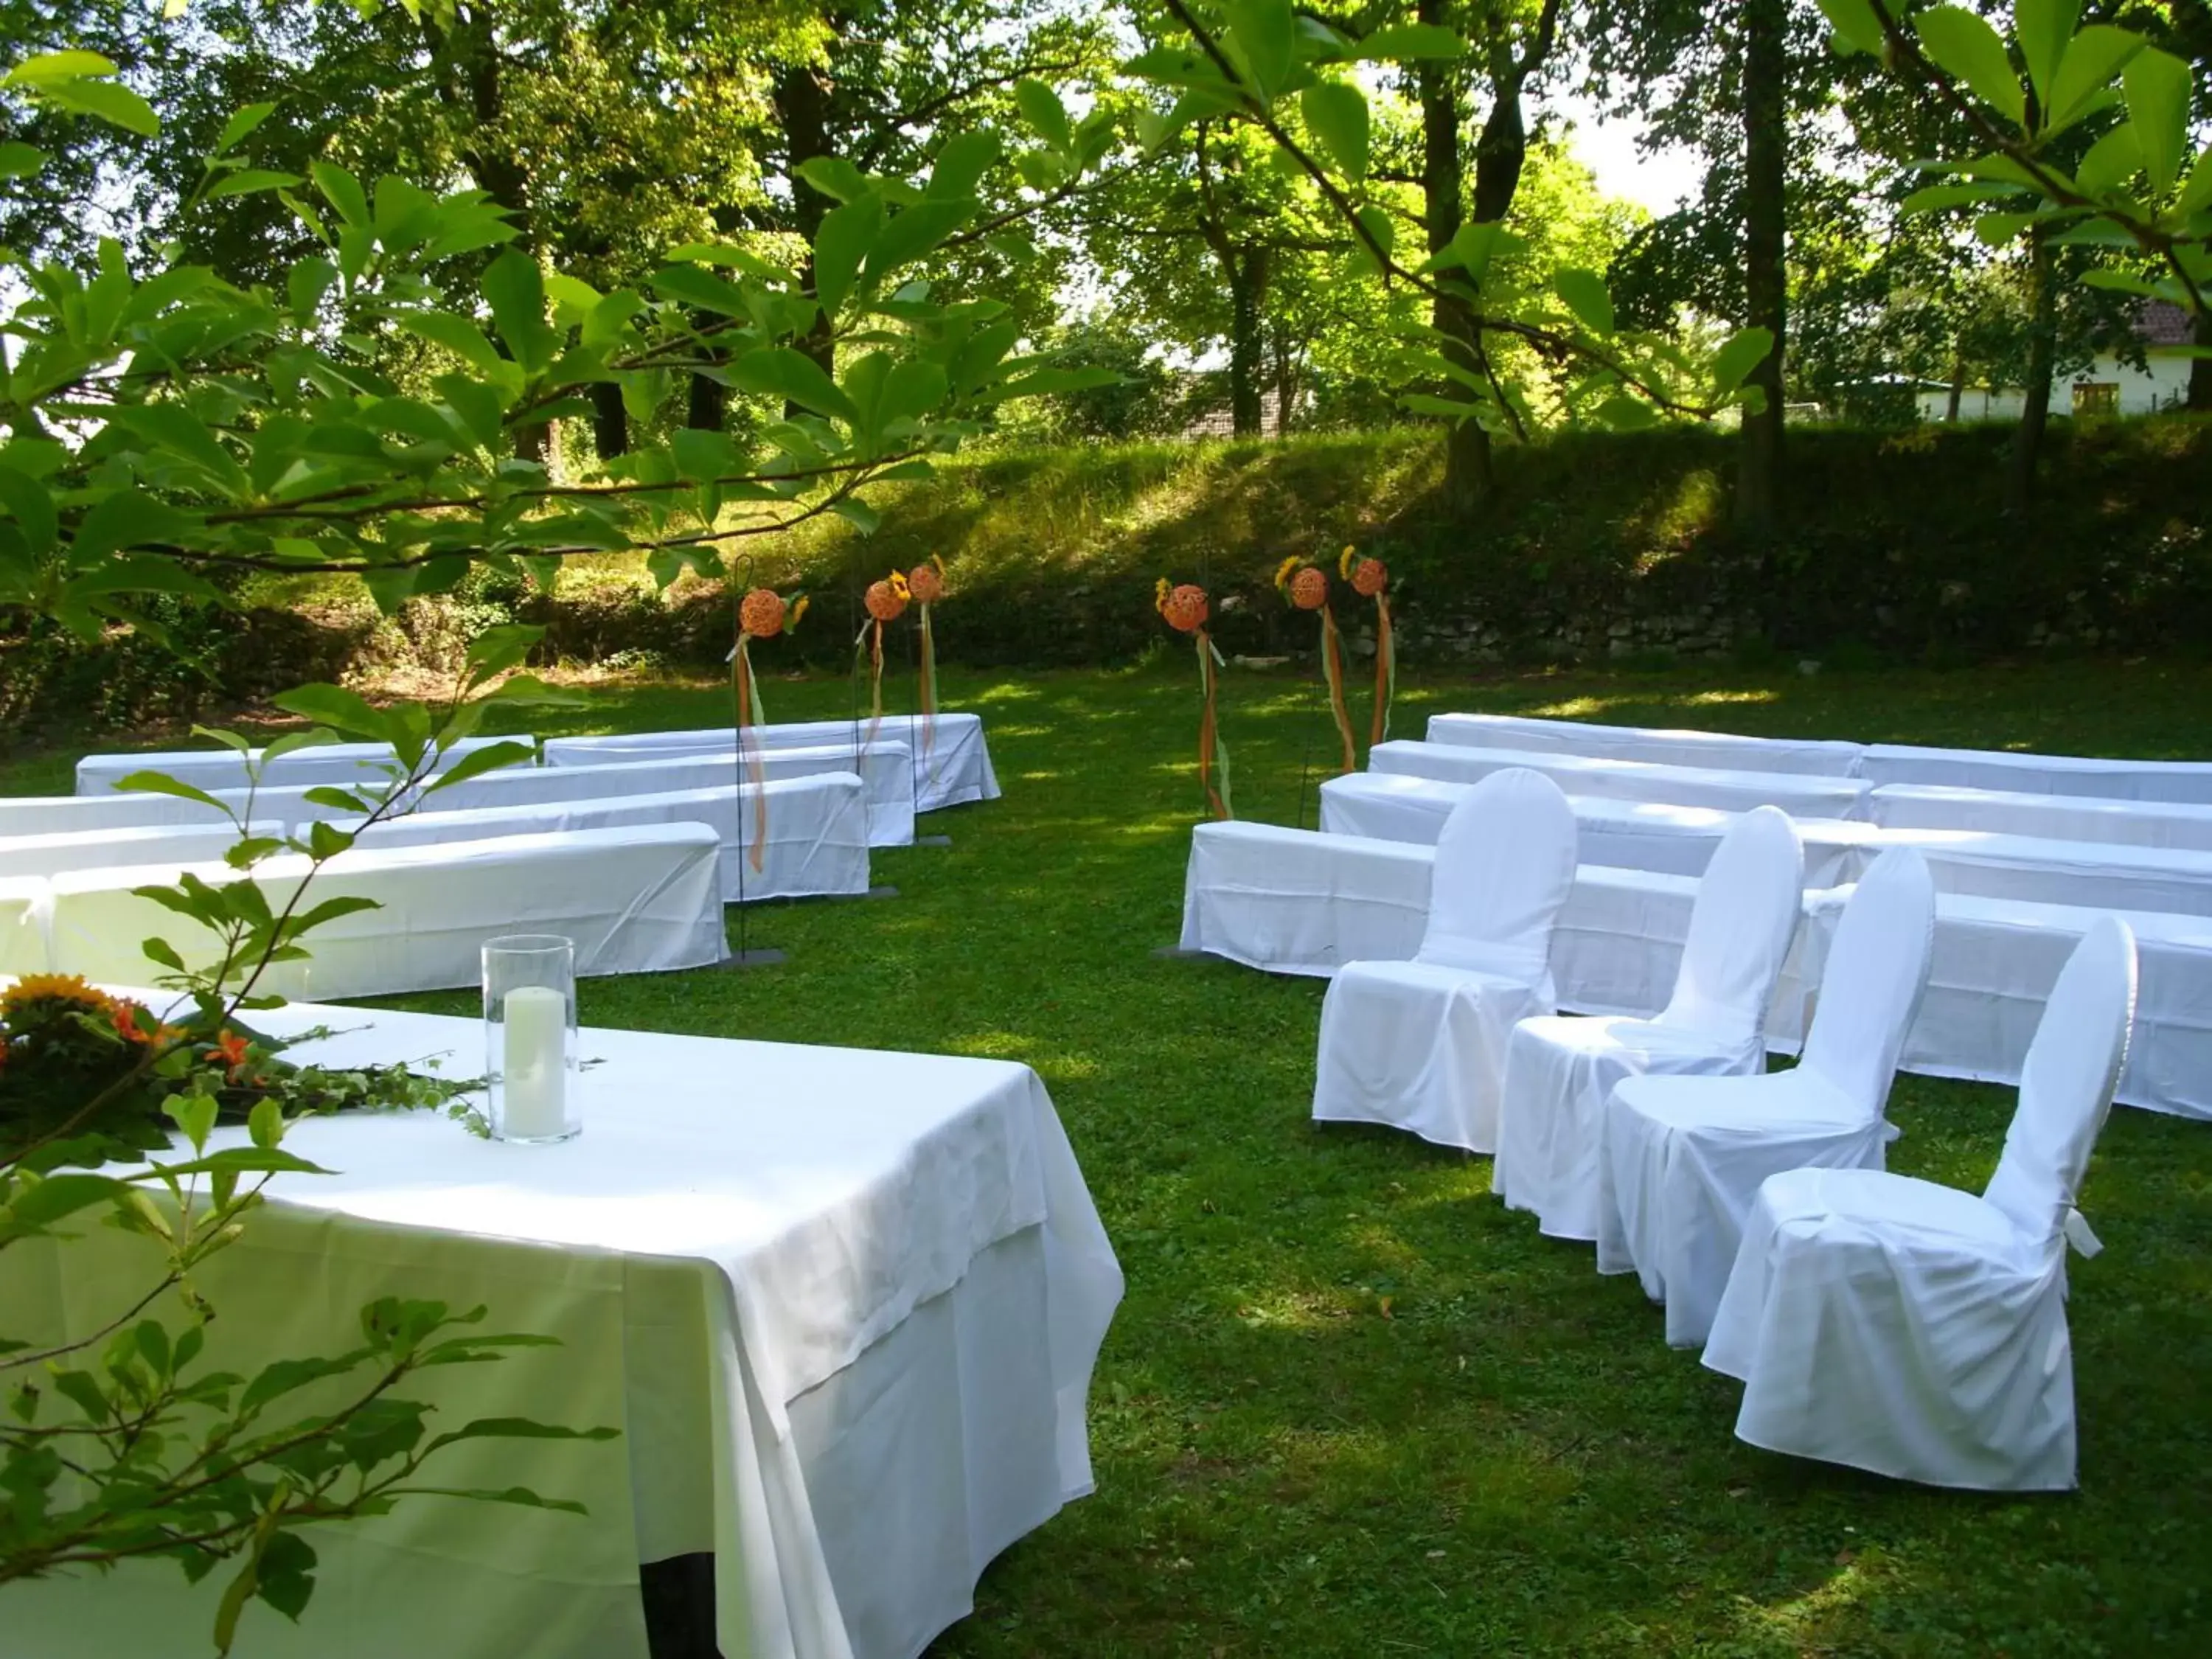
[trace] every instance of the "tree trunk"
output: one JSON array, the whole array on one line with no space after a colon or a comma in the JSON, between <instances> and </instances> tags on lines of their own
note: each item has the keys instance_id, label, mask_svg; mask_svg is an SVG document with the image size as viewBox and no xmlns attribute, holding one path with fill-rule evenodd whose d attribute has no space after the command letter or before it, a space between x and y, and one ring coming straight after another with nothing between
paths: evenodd
<instances>
[{"instance_id":1,"label":"tree trunk","mask_svg":"<svg viewBox=\"0 0 2212 1659\"><path fill-rule=\"evenodd\" d=\"M1224 263L1231 289L1231 315L1230 380L1233 435L1240 438L1261 436L1264 430L1261 380L1264 370L1261 302L1268 275L1268 252L1264 247L1245 247Z\"/></svg>"},{"instance_id":2,"label":"tree trunk","mask_svg":"<svg viewBox=\"0 0 2212 1659\"><path fill-rule=\"evenodd\" d=\"M2185 407L2194 411L2212 412L2212 356L2197 357L2192 362ZM2212 311L2197 315L2195 320L2193 343L2202 350L2212 352Z\"/></svg>"},{"instance_id":3,"label":"tree trunk","mask_svg":"<svg viewBox=\"0 0 2212 1659\"><path fill-rule=\"evenodd\" d=\"M785 138L786 161L792 194L791 228L809 249L800 268L801 281L811 289L813 283L812 245L822 222L834 204L799 177L799 168L807 161L829 156L832 150L830 132L830 87L815 68L800 64L781 70L775 82L774 101ZM812 329L794 345L835 378L834 319L825 314L817 317Z\"/></svg>"},{"instance_id":4,"label":"tree trunk","mask_svg":"<svg viewBox=\"0 0 2212 1659\"><path fill-rule=\"evenodd\" d=\"M2025 514L2034 495L2036 475L2047 422L2055 358L2055 294L2049 244L2040 228L2030 230L2028 276L2030 307L2029 350L2021 416L2016 430L2008 502L2014 514Z\"/></svg>"},{"instance_id":5,"label":"tree trunk","mask_svg":"<svg viewBox=\"0 0 2212 1659\"><path fill-rule=\"evenodd\" d=\"M726 410L726 389L721 383L707 376L695 374L690 379L688 392L685 426L696 429L720 431L724 426Z\"/></svg>"},{"instance_id":6,"label":"tree trunk","mask_svg":"<svg viewBox=\"0 0 2212 1659\"><path fill-rule=\"evenodd\" d=\"M1787 0L1743 0L1742 114L1745 143L1745 249L1747 265L1747 325L1770 330L1773 349L1746 379L1764 392L1764 409L1743 414L1735 515L1739 526L1756 535L1765 535L1774 526L1779 491L1784 420L1783 368L1786 337L1785 217Z\"/></svg>"},{"instance_id":7,"label":"tree trunk","mask_svg":"<svg viewBox=\"0 0 2212 1659\"><path fill-rule=\"evenodd\" d=\"M1274 390L1276 401L1275 435L1279 438L1287 436L1297 398L1296 356L1286 332L1278 330L1273 341Z\"/></svg>"},{"instance_id":8,"label":"tree trunk","mask_svg":"<svg viewBox=\"0 0 2212 1659\"><path fill-rule=\"evenodd\" d=\"M1960 419L1962 401L1966 376L1966 361L1962 351L1954 352L1947 402L1946 422L1955 424Z\"/></svg>"},{"instance_id":9,"label":"tree trunk","mask_svg":"<svg viewBox=\"0 0 2212 1659\"><path fill-rule=\"evenodd\" d=\"M620 387L611 382L593 383L589 391L592 407L592 432L595 451L599 459L605 462L627 453L629 447L628 417Z\"/></svg>"},{"instance_id":10,"label":"tree trunk","mask_svg":"<svg viewBox=\"0 0 2212 1659\"><path fill-rule=\"evenodd\" d=\"M1416 79L1422 115L1424 218L1428 250L1432 253L1449 244L1462 228L1464 172L1461 145L1462 100L1455 67L1443 60L1423 59L1416 64ZM1467 515L1488 495L1492 483L1489 434L1469 418L1447 428L1443 495L1445 511L1455 516ZM1480 374L1480 347L1470 307L1455 295L1438 294L1431 302L1431 325L1443 338L1440 348L1449 362ZM1423 23L1444 26L1448 8L1443 0L1419 0L1417 15ZM1472 390L1455 383L1439 388L1443 394L1463 401Z\"/></svg>"}]
</instances>

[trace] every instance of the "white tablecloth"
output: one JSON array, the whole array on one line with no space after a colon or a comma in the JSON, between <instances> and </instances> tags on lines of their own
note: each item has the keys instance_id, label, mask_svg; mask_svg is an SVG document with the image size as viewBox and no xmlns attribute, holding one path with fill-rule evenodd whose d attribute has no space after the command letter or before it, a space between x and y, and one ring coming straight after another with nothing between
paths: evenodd
<instances>
[{"instance_id":1,"label":"white tablecloth","mask_svg":"<svg viewBox=\"0 0 2212 1659\"><path fill-rule=\"evenodd\" d=\"M1032 1071L1003 1062L586 1030L582 1138L550 1149L489 1144L431 1115L338 1118L301 1125L287 1146L342 1174L289 1178L207 1284L218 1309L207 1362L335 1351L359 1302L386 1292L490 1304L489 1328L561 1334L564 1348L425 1376L443 1419L514 1414L623 1428L622 1440L589 1446L487 1441L434 1471L454 1486L528 1485L589 1504L587 1518L417 1499L374 1522L316 1531L323 1583L300 1627L256 1607L240 1646L273 1659L644 1659L637 1562L713 1550L720 1650L735 1659L907 1659L969 1607L973 1583L990 1558L1091 1486L1085 1408L1091 1367L1122 1288L1119 1269L1051 1103ZM10 1590L9 1636L44 1659L186 1650L204 1638L214 1598L165 1563ZM477 1021L303 1006L259 1018L272 1028L338 1027L321 1056L340 1064L451 1054L448 1070L467 1075L483 1062ZM52 1283L46 1306L106 1307L83 1283ZM11 1272L6 1293L24 1296L33 1274Z\"/></svg>"},{"instance_id":2,"label":"white tablecloth","mask_svg":"<svg viewBox=\"0 0 2212 1659\"><path fill-rule=\"evenodd\" d=\"M718 876L720 837L705 823L675 823L345 853L326 865L310 889L310 904L341 896L369 896L383 907L331 921L307 937L311 962L273 965L262 986L288 995L361 996L480 983L480 946L490 938L515 933L562 933L575 940L577 971L586 975L653 971L708 965L720 960L726 945ZM45 966L119 983L149 983L163 971L140 954L141 940L163 937L193 965L213 963L215 936L130 890L177 879L174 866L77 872L51 879ZM276 908L295 890L307 860L289 854L264 864L256 876ZM223 866L200 866L196 872L213 883L237 878ZM28 958L0 960L0 971L27 971Z\"/></svg>"},{"instance_id":3,"label":"white tablecloth","mask_svg":"<svg viewBox=\"0 0 2212 1659\"><path fill-rule=\"evenodd\" d=\"M1732 771L1501 749L1481 749L1453 743L1392 741L1374 746L1369 758L1370 771L1415 775L1469 785L1505 767L1528 767L1550 775L1567 794L1736 811L1771 804L1797 817L1863 818L1869 785L1855 779L1775 772Z\"/></svg>"},{"instance_id":4,"label":"white tablecloth","mask_svg":"<svg viewBox=\"0 0 2212 1659\"><path fill-rule=\"evenodd\" d=\"M1486 748L1525 750L1556 754L1734 770L1766 771L1848 777L1856 775L1864 750L1859 744L1842 741L1760 738L1702 731L1653 729L1517 716L1452 713L1431 716L1425 733L1429 740Z\"/></svg>"},{"instance_id":5,"label":"white tablecloth","mask_svg":"<svg viewBox=\"0 0 2212 1659\"><path fill-rule=\"evenodd\" d=\"M46 927L51 908L51 883L43 877L0 877L0 972L17 974L47 971L49 967Z\"/></svg>"},{"instance_id":6,"label":"white tablecloth","mask_svg":"<svg viewBox=\"0 0 2212 1659\"><path fill-rule=\"evenodd\" d=\"M1941 893L2022 900L2029 902L2192 915L2212 915L2212 853L1959 830L1894 830L1876 831L1883 844L1910 844L1923 851Z\"/></svg>"},{"instance_id":7,"label":"white tablecloth","mask_svg":"<svg viewBox=\"0 0 2212 1659\"><path fill-rule=\"evenodd\" d=\"M127 827L0 836L0 876L44 876L84 869L149 866L174 860L177 866L219 860L240 840L238 827L209 811L195 823ZM256 837L282 837L285 825L276 820L257 820L247 827Z\"/></svg>"},{"instance_id":8,"label":"white tablecloth","mask_svg":"<svg viewBox=\"0 0 2212 1659\"><path fill-rule=\"evenodd\" d=\"M856 775L834 772L771 780L760 787L732 786L489 808L422 811L374 826L360 840L363 848L451 843L502 836L609 829L647 823L699 823L711 825L721 838L720 892L725 902L752 902L769 898L866 893L870 884L867 817L861 781ZM764 793L769 809L762 870L752 869L749 852L756 833L756 800Z\"/></svg>"},{"instance_id":9,"label":"white tablecloth","mask_svg":"<svg viewBox=\"0 0 2212 1659\"><path fill-rule=\"evenodd\" d=\"M1266 971L1328 976L1347 960L1410 960L1425 929L1434 848L1241 823L1200 825L1193 834L1181 944ZM2046 993L2096 908L1939 891L1935 971L1905 1053L1906 1070L2013 1082ZM1565 1010L1650 1017L1663 1005L1674 979L1696 888L1694 877L1583 865L1553 937L1551 965ZM2212 1119L2212 920L2193 915L2127 914L2141 940L2142 985L2135 1042L2118 1097L2124 1103ZM1828 935L1849 889L1808 892L1807 915L1769 1015L1769 1047L1792 1053L1801 1040Z\"/></svg>"},{"instance_id":10,"label":"white tablecloth","mask_svg":"<svg viewBox=\"0 0 2212 1659\"><path fill-rule=\"evenodd\" d=\"M228 748L88 755L77 763L75 789L79 795L97 795L112 791L121 778L138 771L156 771L210 791L244 786L247 780L242 757ZM274 787L378 782L385 776L377 768L393 763L392 750L382 744L349 743L317 745L284 754L266 770L264 781ZM536 743L534 737L462 738L447 750L439 763L440 770L476 750L502 742Z\"/></svg>"},{"instance_id":11,"label":"white tablecloth","mask_svg":"<svg viewBox=\"0 0 2212 1659\"><path fill-rule=\"evenodd\" d=\"M1570 794L1578 826L1578 851L1581 863L1691 875L1701 874L1737 813L1716 808L1616 800ZM1354 773L1327 780L1320 787L1320 823L1324 831L1434 846L1449 811L1474 787L1402 774ZM1886 842L1875 826L1850 820L1802 818L1795 820L1803 849L1807 886L1826 887L1856 878L1867 860Z\"/></svg>"},{"instance_id":12,"label":"white tablecloth","mask_svg":"<svg viewBox=\"0 0 2212 1659\"><path fill-rule=\"evenodd\" d=\"M1877 788L1869 800L1874 822L1891 829L1966 830L2212 852L2212 805L2124 799L1917 785L1889 785Z\"/></svg>"},{"instance_id":13,"label":"white tablecloth","mask_svg":"<svg viewBox=\"0 0 2212 1659\"><path fill-rule=\"evenodd\" d=\"M0 798L0 836L9 836L84 833L114 828L203 824L224 822L219 811L201 803L166 795L131 792L86 795Z\"/></svg>"},{"instance_id":14,"label":"white tablecloth","mask_svg":"<svg viewBox=\"0 0 2212 1659\"><path fill-rule=\"evenodd\" d=\"M754 762L739 762L726 742L719 751L550 752L544 767L495 773L453 787L427 799L434 810L586 799L724 786L753 781ZM914 839L915 802L909 752L902 742L882 739L855 750L850 743L826 743L766 750L758 757L758 771L765 779L853 772L863 780L872 847L908 845Z\"/></svg>"},{"instance_id":15,"label":"white tablecloth","mask_svg":"<svg viewBox=\"0 0 2212 1659\"><path fill-rule=\"evenodd\" d=\"M769 724L757 729L760 740L769 749L842 745L849 750L857 740L870 739L905 744L913 760L906 787L915 810L925 811L959 804L997 799L1000 794L979 714L943 712L933 720L927 732L917 717L888 714L878 723L867 719ZM658 755L729 754L732 743L732 727L720 727L588 736L550 740L544 750L547 765L597 764L614 751L641 757Z\"/></svg>"},{"instance_id":16,"label":"white tablecloth","mask_svg":"<svg viewBox=\"0 0 2212 1659\"><path fill-rule=\"evenodd\" d=\"M1988 790L2184 803L2212 803L2212 762L2148 762L1875 744L1868 749L1862 775L1874 785L1908 784L1958 787Z\"/></svg>"}]
</instances>

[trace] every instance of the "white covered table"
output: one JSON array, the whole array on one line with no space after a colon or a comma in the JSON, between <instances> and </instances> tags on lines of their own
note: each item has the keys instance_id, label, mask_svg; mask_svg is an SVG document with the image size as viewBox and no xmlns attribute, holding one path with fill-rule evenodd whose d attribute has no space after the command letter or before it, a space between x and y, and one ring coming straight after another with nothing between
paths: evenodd
<instances>
[{"instance_id":1,"label":"white covered table","mask_svg":"<svg viewBox=\"0 0 2212 1659\"><path fill-rule=\"evenodd\" d=\"M1875 823L1893 829L1963 830L2038 836L2058 840L2117 843L2184 850L2212 851L2212 804L2127 799L1925 785L1893 784L1876 788L1869 799L1869 811Z\"/></svg>"},{"instance_id":2,"label":"white covered table","mask_svg":"<svg viewBox=\"0 0 2212 1659\"><path fill-rule=\"evenodd\" d=\"M691 823L710 824L721 839L720 895L726 903L806 896L865 894L870 886L868 820L861 781L854 774L833 772L771 779L761 787L732 785L641 794L460 810L421 811L373 826L356 843L365 848L451 843L506 836L620 828L636 824ZM756 801L764 793L768 810L762 869L754 871L749 858L757 828ZM5 842L0 842L0 869L5 869ZM432 795L426 804L437 808L444 796Z\"/></svg>"},{"instance_id":3,"label":"white covered table","mask_svg":"<svg viewBox=\"0 0 2212 1659\"><path fill-rule=\"evenodd\" d=\"M979 714L941 712L927 724L915 715L887 715L878 721L869 719L774 723L757 728L757 739L769 750L842 745L849 750L857 741L888 741L905 744L912 760L905 786L915 811L926 811L956 805L997 799L1001 793L991 763ZM730 755L733 745L732 728L721 727L586 736L549 740L544 749L548 766L599 763L617 752L635 758L691 754Z\"/></svg>"},{"instance_id":4,"label":"white covered table","mask_svg":"<svg viewBox=\"0 0 2212 1659\"><path fill-rule=\"evenodd\" d=\"M211 792L244 786L247 781L244 760L230 748L88 755L77 763L75 788L77 794L93 796L112 792L123 777L139 771L156 771ZM313 745L283 755L265 770L264 781L271 786L378 783L385 778L379 768L396 764L390 745L374 743L345 743ZM534 737L472 737L456 741L438 761L439 770L481 748L506 742L535 744ZM252 751L258 761L264 751Z\"/></svg>"},{"instance_id":5,"label":"white covered table","mask_svg":"<svg viewBox=\"0 0 2212 1659\"><path fill-rule=\"evenodd\" d=\"M490 938L515 933L559 933L574 939L578 973L605 974L665 970L714 964L726 953L718 870L720 839L708 824L679 823L348 852L330 861L313 882L308 903L345 896L369 896L382 907L331 921L307 937L312 961L272 965L262 986L277 994L339 998L478 984L481 945ZM45 966L99 981L147 984L164 972L141 954L140 942L152 936L165 939L193 966L213 964L216 937L131 890L177 880L176 866L79 872L51 878ZM282 908L307 869L306 859L285 854L265 863L255 875L275 908ZM195 872L214 884L238 878L228 866L201 865ZM0 971L25 971L18 960L0 959Z\"/></svg>"},{"instance_id":6,"label":"white covered table","mask_svg":"<svg viewBox=\"0 0 2212 1659\"><path fill-rule=\"evenodd\" d=\"M1869 786L1857 779L1776 772L1735 771L1502 749L1484 749L1456 744L1393 740L1374 746L1369 757L1370 771L1415 775L1467 785L1507 767L1527 767L1547 774L1569 795L1741 811L1772 804L1794 817L1863 818Z\"/></svg>"},{"instance_id":7,"label":"white covered table","mask_svg":"<svg viewBox=\"0 0 2212 1659\"><path fill-rule=\"evenodd\" d=\"M314 1530L321 1588L297 1627L258 1605L246 1614L240 1645L270 1659L645 1659L638 1564L712 1551L720 1650L735 1659L908 1659L969 1607L975 1578L990 1559L1091 1487L1085 1410L1091 1368L1121 1291L1121 1275L1054 1109L1034 1072L1006 1062L586 1030L582 1137L559 1147L480 1142L436 1115L351 1116L303 1123L286 1145L340 1174L281 1177L242 1244L212 1265L204 1285L219 1310L204 1363L251 1371L264 1359L339 1350L356 1305L385 1293L489 1304L489 1329L558 1334L564 1346L424 1375L442 1425L490 1414L623 1430L608 1443L477 1442L427 1472L455 1486L530 1486L587 1504L586 1517L416 1498L371 1522ZM204 1638L215 1597L165 1562L10 1589L9 1644L52 1659L184 1650ZM329 1024L342 1033L299 1054L347 1064L447 1055L452 1073L482 1066L477 1021L302 1006L257 1018L271 1029ZM94 1255L131 1249L119 1236L70 1246L73 1279L20 1246L0 1294L84 1322L111 1304L112 1287L83 1276Z\"/></svg>"},{"instance_id":8,"label":"white covered table","mask_svg":"<svg viewBox=\"0 0 2212 1659\"><path fill-rule=\"evenodd\" d=\"M1761 738L1705 731L1654 729L1510 715L1454 713L1431 716L1425 734L1431 742L1704 768L1841 776L1856 776L1864 751L1862 744L1845 741Z\"/></svg>"},{"instance_id":9,"label":"white covered table","mask_svg":"<svg viewBox=\"0 0 2212 1659\"><path fill-rule=\"evenodd\" d=\"M1996 791L2180 803L2212 803L2212 762L2151 762L1875 744L1868 747L1862 775L1876 787L1900 784L1946 786Z\"/></svg>"},{"instance_id":10,"label":"white covered table","mask_svg":"<svg viewBox=\"0 0 2212 1659\"><path fill-rule=\"evenodd\" d=\"M112 792L97 795L0 797L0 836L85 833L116 828L220 823L226 822L217 810L196 801L156 793Z\"/></svg>"}]
</instances>

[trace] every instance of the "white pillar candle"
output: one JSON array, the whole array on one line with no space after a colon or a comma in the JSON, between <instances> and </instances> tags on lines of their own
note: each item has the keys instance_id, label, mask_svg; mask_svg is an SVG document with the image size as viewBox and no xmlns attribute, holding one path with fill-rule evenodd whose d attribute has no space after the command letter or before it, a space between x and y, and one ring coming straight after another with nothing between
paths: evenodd
<instances>
[{"instance_id":1,"label":"white pillar candle","mask_svg":"<svg viewBox=\"0 0 2212 1659\"><path fill-rule=\"evenodd\" d=\"M503 1051L504 1109L501 1131L507 1138L531 1139L558 1138L566 1133L565 1092L565 1050L567 1030L567 998L561 990L547 986L523 986L507 993L503 1001L504 1047Z\"/></svg>"}]
</instances>

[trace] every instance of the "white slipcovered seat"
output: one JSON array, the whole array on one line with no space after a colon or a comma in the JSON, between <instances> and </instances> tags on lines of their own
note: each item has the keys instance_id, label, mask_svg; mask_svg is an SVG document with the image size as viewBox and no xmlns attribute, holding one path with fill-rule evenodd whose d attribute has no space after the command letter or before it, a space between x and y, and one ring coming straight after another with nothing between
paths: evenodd
<instances>
[{"instance_id":1,"label":"white slipcovered seat","mask_svg":"<svg viewBox=\"0 0 2212 1659\"><path fill-rule=\"evenodd\" d=\"M1680 966L1667 1006L1654 1018L1540 1015L1514 1028L1508 1048L1492 1186L1510 1207L1535 1212L1544 1234L1576 1240L1596 1239L1601 1195L1599 1152L1607 1099L1618 1082L1640 1075L1735 1076L1763 1068L1765 1016L1796 931L1802 908L1802 860L1799 840L1788 816L1766 805L1740 817L1722 840L1699 884Z\"/></svg>"},{"instance_id":2,"label":"white slipcovered seat","mask_svg":"<svg viewBox=\"0 0 2212 1659\"><path fill-rule=\"evenodd\" d=\"M1322 1011L1312 1115L1316 1121L1372 1121L1405 1129L1437 1144L1483 1152L1493 1151L1507 1038L1519 1019L1556 1011L1556 996L1548 960L1551 930L1575 880L1577 821L1559 786L1538 773L1518 768L1492 774L1454 809L1437 844L1427 926L1412 961L1356 961L1346 964L1331 982Z\"/></svg>"},{"instance_id":3,"label":"white slipcovered seat","mask_svg":"<svg viewBox=\"0 0 2212 1659\"><path fill-rule=\"evenodd\" d=\"M1936 904L1932 878L1917 850L1896 848L1882 855L1859 884L1839 923L1798 1066L1785 1073L1733 1077L1630 1077L1613 1089L1602 1118L1597 1234L1600 1272L1636 1272L1648 1296L1666 1304L1666 1337L1675 1346L1704 1342L1735 1255L1744 1216L1767 1176L1806 1166L1879 1168L1893 1131L1883 1114L1899 1055L1923 991L1932 953Z\"/></svg>"},{"instance_id":4,"label":"white slipcovered seat","mask_svg":"<svg viewBox=\"0 0 2212 1659\"><path fill-rule=\"evenodd\" d=\"M1735 1433L1753 1445L1934 1485L2003 1491L2066 1489L2076 1484L2076 1434L2064 1255L2069 1239L2093 1254L2096 1245L2073 1206L2125 1056L2136 988L2134 939L2124 922L2107 915L2091 925L2055 986L2024 1067L2018 1105L1995 1174L1981 1196L1870 1169L1799 1169L1767 1179L1753 1203L1703 1363L1747 1383Z\"/></svg>"}]
</instances>

